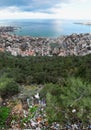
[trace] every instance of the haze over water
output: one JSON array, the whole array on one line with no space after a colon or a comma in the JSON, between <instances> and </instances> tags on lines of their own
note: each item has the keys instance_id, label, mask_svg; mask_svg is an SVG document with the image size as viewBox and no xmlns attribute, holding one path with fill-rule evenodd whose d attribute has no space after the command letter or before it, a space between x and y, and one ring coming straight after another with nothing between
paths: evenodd
<instances>
[{"instance_id":1,"label":"haze over water","mask_svg":"<svg viewBox=\"0 0 91 130\"><path fill-rule=\"evenodd\" d=\"M62 35L69 35L73 33L89 33L89 27L85 25L75 24L73 23L78 22L83 22L83 21L67 20L62 20L46 19L32 19L28 20L4 20L0 21L0 26L12 26L19 27L21 28L14 32L14 33L21 36L32 36L37 37L35 36L40 37L58 37Z\"/></svg>"}]
</instances>

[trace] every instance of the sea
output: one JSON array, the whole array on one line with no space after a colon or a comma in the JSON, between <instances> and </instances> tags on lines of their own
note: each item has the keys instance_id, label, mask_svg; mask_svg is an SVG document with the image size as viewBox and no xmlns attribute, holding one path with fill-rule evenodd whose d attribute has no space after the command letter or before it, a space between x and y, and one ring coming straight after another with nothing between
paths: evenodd
<instances>
[{"instance_id":1,"label":"sea","mask_svg":"<svg viewBox=\"0 0 91 130\"><path fill-rule=\"evenodd\" d=\"M81 20L80 21L76 20L71 20L55 19L24 19L12 20L8 19L10 20L0 20L0 26L13 26L17 28L17 30L13 32L15 34L21 36L27 36L42 37L49 37L54 38L59 37L63 35L71 35L73 33L78 33L76 34L83 33L89 33L90 31L90 26L78 24L74 24L77 22L85 22Z\"/></svg>"}]
</instances>

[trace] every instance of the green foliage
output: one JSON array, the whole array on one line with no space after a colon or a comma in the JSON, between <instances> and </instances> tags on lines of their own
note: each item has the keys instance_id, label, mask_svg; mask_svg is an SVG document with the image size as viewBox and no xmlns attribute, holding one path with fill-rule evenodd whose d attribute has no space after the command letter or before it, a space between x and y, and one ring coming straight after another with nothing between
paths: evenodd
<instances>
[{"instance_id":1,"label":"green foliage","mask_svg":"<svg viewBox=\"0 0 91 130\"><path fill-rule=\"evenodd\" d=\"M49 121L50 122L57 121L62 123L68 120L70 122L74 121L74 118L79 119L85 122L85 120L90 120L91 118L91 100L90 102L91 96L91 54L86 56L81 57L83 56L58 57L54 57L56 56L50 57L46 57L48 56L42 57L23 57L19 56L15 57L10 55L6 53L0 53L0 96L4 97L11 96L18 93L19 89L18 88L18 84L30 85L31 84L46 84L45 86L40 93L42 97L46 97L47 101L47 106L46 110ZM75 113L72 112L73 109L77 109ZM25 119L23 120L27 120L29 119ZM35 109L32 110L35 111Z\"/></svg>"},{"instance_id":2,"label":"green foliage","mask_svg":"<svg viewBox=\"0 0 91 130\"><path fill-rule=\"evenodd\" d=\"M82 79L78 78L75 78L71 77L73 78L68 78L64 85L52 84L47 84L40 93L42 97L46 97L47 102L47 106L46 111L50 122L57 121L61 122L62 123L66 121L67 120L71 122L74 122L76 120L82 120L84 122L91 119L91 104L90 100L91 96L91 84L86 83L88 82L83 82ZM77 112L73 112L74 108L76 111Z\"/></svg>"},{"instance_id":3,"label":"green foliage","mask_svg":"<svg viewBox=\"0 0 91 130\"><path fill-rule=\"evenodd\" d=\"M38 108L37 106L32 106L34 107L30 108L30 114L31 118L33 118Z\"/></svg>"},{"instance_id":4,"label":"green foliage","mask_svg":"<svg viewBox=\"0 0 91 130\"><path fill-rule=\"evenodd\" d=\"M37 106L33 106L33 107L29 109L29 115L28 116L23 118L21 122L22 127L23 126L25 122L26 123L30 121L30 119L32 119L33 118L38 108Z\"/></svg>"},{"instance_id":5,"label":"green foliage","mask_svg":"<svg viewBox=\"0 0 91 130\"><path fill-rule=\"evenodd\" d=\"M8 54L2 53L0 53L0 75L4 74L2 73L7 73L8 75L8 77L15 79L13 80L20 84L40 84L50 83L50 82L54 83L58 83L67 78L68 77L72 76L75 77L79 77L87 81L91 82L91 55L89 55L81 57L72 56L68 57L58 57L52 56L54 57L46 57L48 56L42 57L20 57L22 56L15 57Z\"/></svg>"},{"instance_id":6,"label":"green foliage","mask_svg":"<svg viewBox=\"0 0 91 130\"><path fill-rule=\"evenodd\" d=\"M5 128L5 123L9 115L10 111L10 109L6 107L0 107L0 128Z\"/></svg>"},{"instance_id":7,"label":"green foliage","mask_svg":"<svg viewBox=\"0 0 91 130\"><path fill-rule=\"evenodd\" d=\"M6 97L14 95L18 93L19 91L19 86L12 78L8 78L6 74L4 74L4 75L0 77L0 94L2 98L6 98Z\"/></svg>"}]
</instances>

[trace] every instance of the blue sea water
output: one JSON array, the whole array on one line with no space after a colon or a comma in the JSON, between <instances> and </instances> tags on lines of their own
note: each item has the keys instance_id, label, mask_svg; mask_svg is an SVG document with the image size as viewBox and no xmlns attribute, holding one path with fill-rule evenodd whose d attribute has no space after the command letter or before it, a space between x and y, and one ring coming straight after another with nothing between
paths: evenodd
<instances>
[{"instance_id":1,"label":"blue sea water","mask_svg":"<svg viewBox=\"0 0 91 130\"><path fill-rule=\"evenodd\" d=\"M85 25L75 24L73 23L77 22L81 22L83 21L67 20L63 20L47 19L27 19L29 20L25 19L25 20L23 19L21 20L1 20L0 22L0 26L12 26L19 27L19 29L14 32L16 34L22 36L30 36L45 37L58 37L62 35L69 35L73 33L89 33L89 27Z\"/></svg>"}]
</instances>

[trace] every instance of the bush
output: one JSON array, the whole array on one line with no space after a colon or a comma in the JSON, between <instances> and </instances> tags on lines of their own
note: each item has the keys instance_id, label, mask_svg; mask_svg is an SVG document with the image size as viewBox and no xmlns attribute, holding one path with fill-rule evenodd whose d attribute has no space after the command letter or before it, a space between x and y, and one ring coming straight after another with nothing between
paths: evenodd
<instances>
[{"instance_id":1,"label":"bush","mask_svg":"<svg viewBox=\"0 0 91 130\"><path fill-rule=\"evenodd\" d=\"M19 85L11 78L7 78L5 75L1 77L0 80L0 95L3 99L4 98L15 95L16 94L19 92Z\"/></svg>"},{"instance_id":2,"label":"bush","mask_svg":"<svg viewBox=\"0 0 91 130\"><path fill-rule=\"evenodd\" d=\"M10 109L6 107L1 107L0 110L0 128L4 127L5 129L5 123L9 115L10 111Z\"/></svg>"},{"instance_id":3,"label":"bush","mask_svg":"<svg viewBox=\"0 0 91 130\"><path fill-rule=\"evenodd\" d=\"M44 88L40 91L40 94L41 98L46 98L46 101L47 105L46 110L49 121L50 122L57 122L64 123L64 121L68 121L72 123L78 120L82 121L84 124L88 119L88 121L91 120L91 100L90 102L91 94L91 84L87 82L84 82L82 79L78 78L71 77L66 80L64 85L54 84L46 84ZM76 110L76 112L73 112L73 110Z\"/></svg>"}]
</instances>

